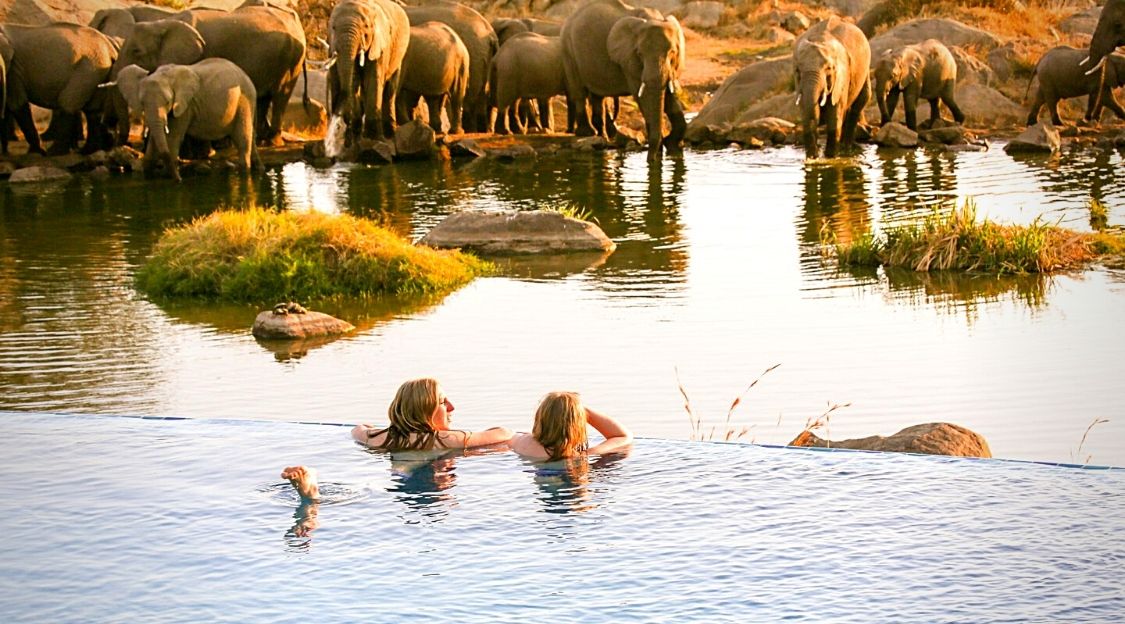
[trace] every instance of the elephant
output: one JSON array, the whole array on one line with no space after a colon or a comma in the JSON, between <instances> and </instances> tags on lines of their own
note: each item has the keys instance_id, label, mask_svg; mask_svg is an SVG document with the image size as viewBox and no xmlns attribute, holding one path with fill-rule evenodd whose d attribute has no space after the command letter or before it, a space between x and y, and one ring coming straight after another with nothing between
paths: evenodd
<instances>
[{"instance_id":1,"label":"elephant","mask_svg":"<svg viewBox=\"0 0 1125 624\"><path fill-rule=\"evenodd\" d=\"M465 5L447 0L429 0L423 5L405 7L411 26L430 21L439 21L451 27L461 39L470 55L470 73L464 101L462 125L467 132L482 132L489 131L488 123L490 107L490 96L488 90L488 76L490 64L499 47L499 41L491 25L479 12Z\"/></svg>"},{"instance_id":2,"label":"elephant","mask_svg":"<svg viewBox=\"0 0 1125 624\"><path fill-rule=\"evenodd\" d=\"M676 94L686 52L682 28L674 17L664 17L656 10L635 8L619 0L595 0L583 5L565 21L560 35L570 103L583 103L591 96L600 103L594 107L601 109L600 98L633 95L645 121L649 163L659 162L664 147L672 154L682 153L681 141L686 130L684 109ZM586 106L576 105L576 135L590 135L595 132ZM663 137L663 117L666 113L671 125L667 138ZM613 132L612 121L606 121L606 133Z\"/></svg>"},{"instance_id":3,"label":"elephant","mask_svg":"<svg viewBox=\"0 0 1125 624\"><path fill-rule=\"evenodd\" d=\"M912 130L917 130L916 107L919 98L927 100L930 105L931 116L929 126L940 119L939 100L948 107L956 123L963 123L965 117L954 99L954 91L957 79L957 68L955 60L948 48L937 39L929 39L913 45L905 45L885 51L875 62L873 71L875 96L880 112L882 125L891 122L899 95L903 96L906 124Z\"/></svg>"},{"instance_id":4,"label":"elephant","mask_svg":"<svg viewBox=\"0 0 1125 624\"><path fill-rule=\"evenodd\" d=\"M238 165L245 171L260 164L254 138L254 119L257 97L253 82L237 64L223 58L211 58L189 65L163 65L150 74L137 66L123 67L118 76L117 87L133 110L141 110L150 136L144 159L144 168L147 175L153 172L158 161L163 161L174 180L181 181L177 161L180 146L186 135L212 142L229 136L238 152Z\"/></svg>"},{"instance_id":5,"label":"elephant","mask_svg":"<svg viewBox=\"0 0 1125 624\"><path fill-rule=\"evenodd\" d=\"M330 63L326 97L331 113L343 118L348 125L350 138L361 136L375 137L393 133L396 102L401 83L403 61L407 53L411 26L402 7L389 0L342 0L334 7L329 20L329 47Z\"/></svg>"},{"instance_id":6,"label":"elephant","mask_svg":"<svg viewBox=\"0 0 1125 624\"><path fill-rule=\"evenodd\" d=\"M1088 95L1088 104L1084 119L1095 122L1099 117L1102 105L1107 106L1121 119L1125 119L1125 112L1115 98L1112 89L1125 84L1125 55L1113 52L1105 57L1104 74L1087 74L1080 62L1089 55L1089 50L1063 46L1059 46L1046 51L1037 64L1033 77L1038 76L1038 86L1033 97L1027 120L1029 126L1037 123L1039 114L1044 104L1048 107L1053 124L1059 125L1063 123L1058 112L1058 100Z\"/></svg>"},{"instance_id":7,"label":"elephant","mask_svg":"<svg viewBox=\"0 0 1125 624\"><path fill-rule=\"evenodd\" d=\"M8 154L9 131L7 111L7 93L8 73L14 53L13 48L2 30L0 30L0 154L4 155Z\"/></svg>"},{"instance_id":8,"label":"elephant","mask_svg":"<svg viewBox=\"0 0 1125 624\"><path fill-rule=\"evenodd\" d=\"M500 48L492 64L490 78L490 88L494 95L498 113L496 131L507 134L510 116L517 126L512 131L527 132L526 121L518 116L510 114L512 106L520 99L537 99L541 128L552 130L552 115L550 103L553 96L567 94L566 75L563 66L561 41L559 37L549 37L525 31L510 37ZM568 111L574 109L568 99Z\"/></svg>"},{"instance_id":9,"label":"elephant","mask_svg":"<svg viewBox=\"0 0 1125 624\"><path fill-rule=\"evenodd\" d=\"M82 112L86 113L88 132L84 152L110 147L112 141L101 120L101 114L107 98L97 87L109 77L118 54L118 44L112 39L90 27L60 22L44 26L2 25L0 30L12 48L5 95L5 111L11 114L23 133L30 152L43 153L38 132L31 116L30 104L50 109L58 119L59 137L51 145L50 154L64 154L77 147Z\"/></svg>"},{"instance_id":10,"label":"elephant","mask_svg":"<svg viewBox=\"0 0 1125 624\"><path fill-rule=\"evenodd\" d=\"M125 39L130 35L136 23L168 19L176 15L176 11L157 6L141 5L137 5L126 8L118 8L98 9L88 25L110 36Z\"/></svg>"},{"instance_id":11,"label":"elephant","mask_svg":"<svg viewBox=\"0 0 1125 624\"><path fill-rule=\"evenodd\" d=\"M228 13L209 11L207 19L196 20L196 27L178 18L136 24L131 35L125 41L114 72L133 63L151 71L164 64L191 64L206 58L224 58L237 64L253 81L258 95L256 118L258 139L268 141L280 134L280 122L304 64L306 47L304 30L296 13L291 10L268 6L244 6Z\"/></svg>"},{"instance_id":12,"label":"elephant","mask_svg":"<svg viewBox=\"0 0 1125 624\"><path fill-rule=\"evenodd\" d=\"M863 109L869 100L871 87L868 78L871 56L870 47L867 38L859 28L836 17L831 17L813 25L795 41L794 52L795 83L797 90L797 103L803 126L803 141L807 158L816 158L818 154L818 126L821 121L826 125L825 157L831 158L836 155L838 142L846 148L853 147L856 128L862 118Z\"/></svg>"},{"instance_id":13,"label":"elephant","mask_svg":"<svg viewBox=\"0 0 1125 624\"><path fill-rule=\"evenodd\" d=\"M441 113L444 103L448 98L449 108L450 134L460 134L462 130L462 112L464 96L468 84L470 59L468 51L452 28L441 22L431 21L410 28L409 44L403 64L401 85L396 114L399 121L412 119L414 110L420 96L426 100L430 118L430 126L438 133L442 132Z\"/></svg>"},{"instance_id":14,"label":"elephant","mask_svg":"<svg viewBox=\"0 0 1125 624\"><path fill-rule=\"evenodd\" d=\"M506 41L517 34L529 32L547 36L556 37L561 34L562 23L543 19L531 18L498 18L493 20L491 24L498 38L499 45L503 46Z\"/></svg>"}]
</instances>

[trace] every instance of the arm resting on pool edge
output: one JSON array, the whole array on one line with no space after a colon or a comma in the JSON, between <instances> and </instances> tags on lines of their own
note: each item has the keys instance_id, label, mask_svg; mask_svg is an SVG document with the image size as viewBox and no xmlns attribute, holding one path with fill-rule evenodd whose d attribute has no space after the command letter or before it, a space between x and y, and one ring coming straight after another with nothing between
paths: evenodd
<instances>
[{"instance_id":1,"label":"arm resting on pool edge","mask_svg":"<svg viewBox=\"0 0 1125 624\"><path fill-rule=\"evenodd\" d=\"M616 452L623 450L630 446L633 441L633 433L615 418L600 413L587 407L586 411L588 424L602 434L607 439L593 447L589 448L587 452L591 454L602 454Z\"/></svg>"},{"instance_id":2,"label":"arm resting on pool edge","mask_svg":"<svg viewBox=\"0 0 1125 624\"><path fill-rule=\"evenodd\" d=\"M459 431L446 431L442 432L441 440L446 448L467 448L492 445L507 442L513 437L513 431L505 427L493 427L479 432ZM354 427L351 432L354 440L369 447L370 434L381 430L370 424L362 423ZM454 433L459 435L449 435Z\"/></svg>"}]
</instances>

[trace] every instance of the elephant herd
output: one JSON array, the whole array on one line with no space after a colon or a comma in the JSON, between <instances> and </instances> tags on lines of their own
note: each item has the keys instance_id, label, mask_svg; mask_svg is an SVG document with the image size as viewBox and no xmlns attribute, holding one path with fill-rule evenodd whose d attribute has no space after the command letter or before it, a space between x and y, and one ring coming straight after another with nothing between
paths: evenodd
<instances>
[{"instance_id":1,"label":"elephant herd","mask_svg":"<svg viewBox=\"0 0 1125 624\"><path fill-rule=\"evenodd\" d=\"M632 95L643 118L650 162L659 161L663 152L677 153L686 130L684 108L678 96L687 48L679 21L650 8L636 8L620 0L589 0L561 24L531 18L487 20L474 9L450 0L427 0L415 7L392 0L337 0L328 22L327 39L316 42L328 50L325 102L330 114L346 122L346 141L390 136L397 125L410 119L419 100L426 101L432 127L441 131L441 111L446 110L451 132L525 131L530 126L552 129L551 97L562 95L567 103L567 130L581 136L614 136L618 98ZM249 0L233 11L198 8L176 12L151 6L98 10L89 26L59 22L43 26L0 24L0 147L6 154L13 121L33 152L44 152L29 105L52 109L51 154L76 150L85 126L87 152L127 143L131 121L141 117L147 130L146 171L162 163L175 178L178 149L188 136L207 141L229 138L239 151L239 163L247 169L257 163L256 143L276 140L284 113L298 80L307 69L305 32L298 13L265 0ZM873 53L866 36L853 24L834 17L814 24L794 43L795 84L807 156L818 155L818 125L826 126L826 156L853 143L862 112L874 94L884 124L902 97L908 126L915 129L917 99L929 100L932 124L943 102L959 124L965 117L952 96L957 66L948 49L936 39ZM1125 0L1107 0L1088 51L1062 47L1050 50L1035 68L1039 81L1028 122L1033 124L1044 104L1058 124L1057 99L1090 94L1087 118L1095 118L1103 105L1125 118L1110 89L1125 82L1125 58L1111 52L1125 41Z\"/></svg>"},{"instance_id":2,"label":"elephant herd","mask_svg":"<svg viewBox=\"0 0 1125 624\"><path fill-rule=\"evenodd\" d=\"M796 95L803 126L803 141L807 157L814 158L819 154L817 125L826 125L825 157L835 157L839 144L852 145L863 110L874 94L883 125L891 120L901 95L907 127L917 130L916 108L919 98L930 102L930 126L940 118L939 103L945 104L958 124L966 118L953 97L958 70L954 57L945 45L933 39L880 51L874 58L866 35L853 24L833 17L815 24L794 42L794 62ZM1036 65L1037 85L1026 124L1034 125L1044 104L1049 108L1053 123L1061 124L1056 105L1060 99L1089 95L1085 120L1096 121L1103 106L1110 108L1120 119L1125 119L1125 112L1113 97L1112 88L1125 85L1125 56L1114 52L1114 48L1125 43L1125 0L1109 0L1103 9L1088 50L1062 46L1048 50Z\"/></svg>"}]
</instances>

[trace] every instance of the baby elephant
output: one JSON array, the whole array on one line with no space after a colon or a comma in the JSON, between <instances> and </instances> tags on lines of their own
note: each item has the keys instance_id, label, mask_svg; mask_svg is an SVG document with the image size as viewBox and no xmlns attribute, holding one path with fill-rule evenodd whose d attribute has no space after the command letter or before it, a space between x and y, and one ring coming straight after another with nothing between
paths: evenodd
<instances>
[{"instance_id":1,"label":"baby elephant","mask_svg":"<svg viewBox=\"0 0 1125 624\"><path fill-rule=\"evenodd\" d=\"M236 64L224 59L212 58L190 65L163 65L151 74L136 66L125 67L118 75L117 85L132 111L142 111L149 138L144 159L145 172L151 174L159 159L164 161L172 177L180 181L177 157L185 135L212 142L229 136L238 152L240 168L247 170L260 164L254 141L254 118L256 91L249 77Z\"/></svg>"},{"instance_id":2,"label":"baby elephant","mask_svg":"<svg viewBox=\"0 0 1125 624\"><path fill-rule=\"evenodd\" d=\"M939 100L949 108L956 123L961 124L966 119L954 100L954 91L957 78L957 67L953 56L946 46L936 39L930 39L917 44L907 45L885 51L877 60L874 68L875 94L883 125L891 121L896 107L899 95L903 96L906 124L912 130L917 130L916 107L919 98L927 100L930 104L931 116L929 126L940 119Z\"/></svg>"},{"instance_id":3,"label":"baby elephant","mask_svg":"<svg viewBox=\"0 0 1125 624\"><path fill-rule=\"evenodd\" d=\"M509 117L516 127L511 130L526 133L526 121L509 111L519 99L537 99L541 127L550 131L552 126L551 98L556 95L567 95L567 89L560 38L525 32L510 37L500 48L493 60L490 70L490 88L495 95L495 101L498 112L496 129L497 133L508 133ZM570 111L569 97L567 103Z\"/></svg>"},{"instance_id":4,"label":"baby elephant","mask_svg":"<svg viewBox=\"0 0 1125 624\"><path fill-rule=\"evenodd\" d=\"M1125 56L1115 53L1106 56L1105 81L1100 98L1100 105L1095 95L1100 79L1100 74L1085 75L1091 65L1079 65L1088 55L1088 49L1078 49L1067 46L1058 46L1047 51L1037 64L1035 73L1038 77L1038 83L1028 116L1027 125L1034 125L1044 104L1048 106L1053 124L1062 125L1058 110L1058 101L1062 99L1090 95L1084 120L1095 121L1100 117L1102 105L1109 107L1119 118L1125 119L1125 112L1115 99L1112 89L1125 84Z\"/></svg>"},{"instance_id":5,"label":"baby elephant","mask_svg":"<svg viewBox=\"0 0 1125 624\"><path fill-rule=\"evenodd\" d=\"M424 98L429 109L430 125L436 132L442 132L441 111L447 100L449 107L450 134L462 133L462 111L464 98L469 79L469 52L459 36L446 24L434 20L410 27L409 44L403 61L401 84L396 106L396 116L399 124L411 119L420 97Z\"/></svg>"}]
</instances>

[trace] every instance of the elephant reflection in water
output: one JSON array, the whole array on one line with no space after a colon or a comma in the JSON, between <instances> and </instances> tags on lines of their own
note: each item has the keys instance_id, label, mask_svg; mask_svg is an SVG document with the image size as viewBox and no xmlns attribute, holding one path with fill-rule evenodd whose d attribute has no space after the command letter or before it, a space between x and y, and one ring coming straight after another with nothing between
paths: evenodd
<instances>
[{"instance_id":1,"label":"elephant reflection in water","mask_svg":"<svg viewBox=\"0 0 1125 624\"><path fill-rule=\"evenodd\" d=\"M863 167L853 163L808 163L805 170L804 207L805 228L801 235L801 242L816 245L822 240L822 232L833 235L836 241L848 242L868 232L871 226L870 210L871 206L866 187L867 181ZM816 254L815 249L807 253Z\"/></svg>"},{"instance_id":2,"label":"elephant reflection in water","mask_svg":"<svg viewBox=\"0 0 1125 624\"><path fill-rule=\"evenodd\" d=\"M883 210L884 220L896 218L892 213L920 206L930 206L950 201L957 197L956 155L945 152L920 152L911 150L904 153L877 152L881 167L881 178L879 182L879 195Z\"/></svg>"},{"instance_id":3,"label":"elephant reflection in water","mask_svg":"<svg viewBox=\"0 0 1125 624\"><path fill-rule=\"evenodd\" d=\"M1120 165L1114 165L1115 151L1092 148L1087 150L1069 152L1065 158L1057 155L1027 154L1014 153L1009 155L1013 160L1026 166L1038 179L1042 194L1087 194L1092 198L1101 201L1105 200L1107 189L1111 194L1120 187Z\"/></svg>"}]
</instances>

